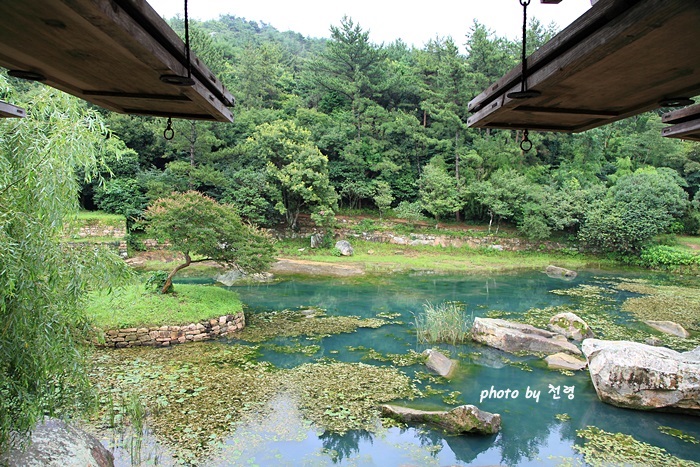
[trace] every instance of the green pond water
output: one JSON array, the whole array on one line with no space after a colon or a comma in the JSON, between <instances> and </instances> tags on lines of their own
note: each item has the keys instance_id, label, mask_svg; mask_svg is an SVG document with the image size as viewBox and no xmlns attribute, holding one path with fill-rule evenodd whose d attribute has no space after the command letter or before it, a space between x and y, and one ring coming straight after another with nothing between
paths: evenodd
<instances>
[{"instance_id":1,"label":"green pond water","mask_svg":"<svg viewBox=\"0 0 700 467\"><path fill-rule=\"evenodd\" d=\"M460 362L457 373L451 380L426 377L423 364L399 367L428 397L400 402L421 409L444 410L463 404L473 404L486 411L502 414L502 431L494 436L449 436L426 427L395 427L338 434L324 432L304 419L293 400L282 393L272 398L264 416L239 424L205 465L290 465L424 466L467 465L586 465L573 446L582 442L575 431L592 425L612 433L625 433L639 440L662 448L681 459L700 461L700 446L659 431L660 426L672 427L700 440L700 419L678 414L650 413L616 408L599 401L586 370L573 375L547 369L538 357L518 357L474 343L458 346L417 344L413 314L421 311L425 302L457 301L465 304L467 311L475 316L492 316L505 310L515 317L531 309L566 305L579 306L581 298L551 293L556 290L596 286L605 299L606 311L615 323L639 329L645 327L619 308L625 299L638 295L617 290L618 274L583 272L573 281L551 278L539 272L486 276L401 275L359 280L325 279L294 279L268 285L233 287L252 313L311 307L323 308L327 316L390 317L391 324L316 339L278 338L260 344L261 358L280 368L292 368L321 359L384 366L393 365L370 351L385 355L424 351L428 347L440 347ZM284 352L279 349L317 345L306 352ZM234 338L223 341L232 344L244 343Z\"/></svg>"}]
</instances>

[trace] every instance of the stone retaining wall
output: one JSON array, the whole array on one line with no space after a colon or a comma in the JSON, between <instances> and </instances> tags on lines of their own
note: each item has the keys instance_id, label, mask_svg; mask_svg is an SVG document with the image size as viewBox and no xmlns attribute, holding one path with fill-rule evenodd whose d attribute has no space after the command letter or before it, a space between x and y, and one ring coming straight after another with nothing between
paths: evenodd
<instances>
[{"instance_id":1,"label":"stone retaining wall","mask_svg":"<svg viewBox=\"0 0 700 467\"><path fill-rule=\"evenodd\" d=\"M138 346L154 346L163 347L188 342L193 342L211 339L238 331L245 327L245 321L244 312L233 315L225 315L218 318L180 326L169 326L132 328L109 330L104 333L105 341L104 346L120 348Z\"/></svg>"},{"instance_id":2,"label":"stone retaining wall","mask_svg":"<svg viewBox=\"0 0 700 467\"><path fill-rule=\"evenodd\" d=\"M94 225L85 225L78 228L77 236L81 238L98 237L103 237L124 238L126 235L126 226Z\"/></svg>"}]
</instances>

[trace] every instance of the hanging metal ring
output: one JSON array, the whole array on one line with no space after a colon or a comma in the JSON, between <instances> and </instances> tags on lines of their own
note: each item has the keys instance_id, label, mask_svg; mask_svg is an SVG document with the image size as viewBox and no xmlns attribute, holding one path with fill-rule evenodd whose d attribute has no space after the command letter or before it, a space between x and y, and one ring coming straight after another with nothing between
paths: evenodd
<instances>
[{"instance_id":1,"label":"hanging metal ring","mask_svg":"<svg viewBox=\"0 0 700 467\"><path fill-rule=\"evenodd\" d=\"M174 137L174 130L172 127L172 119L168 118L166 127L163 133L164 140L165 139L169 141L173 139Z\"/></svg>"},{"instance_id":2,"label":"hanging metal ring","mask_svg":"<svg viewBox=\"0 0 700 467\"><path fill-rule=\"evenodd\" d=\"M521 150L525 152L529 152L532 149L533 145L532 141L529 140L529 132L526 128L523 133L523 138L521 142L520 141L520 146Z\"/></svg>"}]
</instances>

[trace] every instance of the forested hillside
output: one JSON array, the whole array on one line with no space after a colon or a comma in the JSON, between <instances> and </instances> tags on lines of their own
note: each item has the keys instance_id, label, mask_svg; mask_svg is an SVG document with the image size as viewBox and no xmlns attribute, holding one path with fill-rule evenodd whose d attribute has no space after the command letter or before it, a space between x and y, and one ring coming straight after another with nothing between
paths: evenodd
<instances>
[{"instance_id":1,"label":"forested hillside","mask_svg":"<svg viewBox=\"0 0 700 467\"><path fill-rule=\"evenodd\" d=\"M82 197L84 207L137 217L151 201L171 192L196 189L220 201L236 204L244 218L263 227L283 223L294 229L299 212L309 213L321 225L340 209L373 209L399 217L420 217L496 223L507 222L531 239L544 239L561 232L575 236L583 243L598 249L637 252L650 238L665 232L699 233L700 144L661 138L661 109L580 134L531 133L532 151L521 151L520 132L467 129L467 102L518 63L520 43L495 36L481 24L465 25L466 54L460 53L459 44L450 38L433 40L422 49L411 48L402 43L374 44L362 27L346 17L331 27L331 39L321 41L229 15L191 26L193 49L224 82L237 100L234 124L176 121L173 141L163 139L164 120L104 113L108 125L123 144L113 144L106 184L84 186ZM557 32L531 20L527 40L532 52ZM183 21L175 18L170 24L181 31Z\"/></svg>"}]
</instances>

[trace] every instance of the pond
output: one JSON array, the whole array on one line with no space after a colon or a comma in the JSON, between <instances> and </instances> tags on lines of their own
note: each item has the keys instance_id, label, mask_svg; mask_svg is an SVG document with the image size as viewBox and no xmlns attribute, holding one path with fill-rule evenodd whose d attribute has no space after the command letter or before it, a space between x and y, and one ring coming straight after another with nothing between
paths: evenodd
<instances>
[{"instance_id":1,"label":"pond","mask_svg":"<svg viewBox=\"0 0 700 467\"><path fill-rule=\"evenodd\" d=\"M567 308L596 323L591 325L601 338L658 336L621 308L626 299L640 296L619 284L637 283L638 278L607 273L582 272L573 282L550 277L537 271L513 274L488 276L400 275L368 279L292 279L269 285L234 287L252 316L271 316L270 311L312 309L309 320L353 316L376 324L349 332L311 337L303 336L279 337L253 342L230 338L217 343L201 343L197 349L218 345L255 348L255 362L267 362L267 371L297 371L317 362L363 364L379 368L393 368L408 378L420 396L403 397L395 403L428 410L444 410L467 403L502 416L502 432L491 436L449 436L427 427L382 426L376 421L347 430L319 426L319 421L353 416L350 408L346 414L339 407L321 407L319 418L309 417L311 401L301 401L289 391L269 391L257 412L254 407L236 422L233 429L219 435L215 449L195 462L210 466L239 465L354 465L361 466L436 465L585 465L583 456L573 447L584 442L575 432L591 425L612 433L624 433L685 460L700 462L700 426L697 417L675 414L649 413L618 408L599 402L587 371L574 373L549 370L539 357L519 357L473 343L455 346L418 344L413 315L422 311L424 303L459 302L474 316L504 317L543 326L552 314ZM427 374L424 365L411 360L412 356L430 347L439 347L459 362L457 373L449 380ZM356 382L350 379L327 391L341 391L345 384L349 393ZM325 396L314 393L322 405ZM657 284L663 278L646 278ZM684 433L674 437L667 433Z\"/></svg>"}]
</instances>

